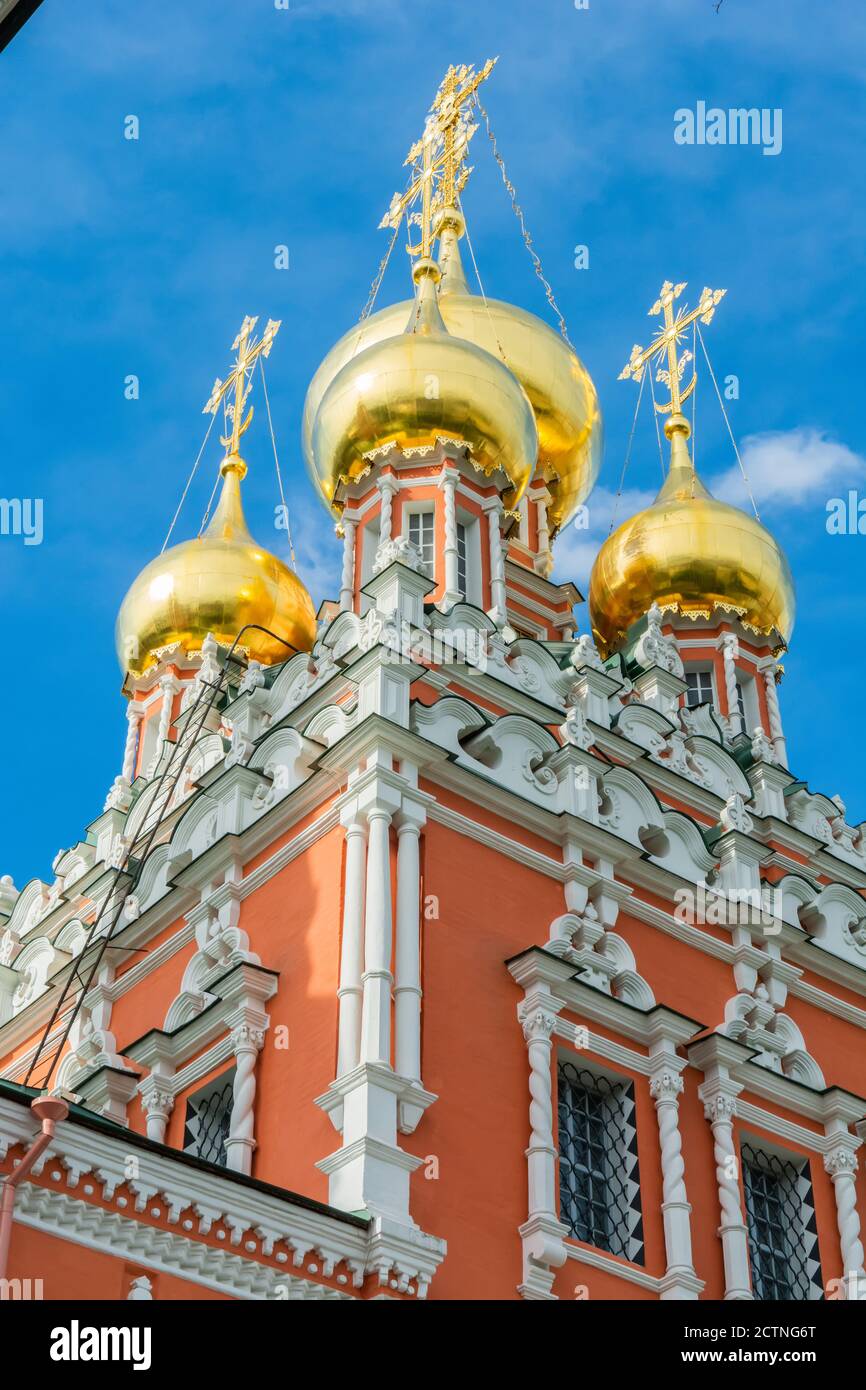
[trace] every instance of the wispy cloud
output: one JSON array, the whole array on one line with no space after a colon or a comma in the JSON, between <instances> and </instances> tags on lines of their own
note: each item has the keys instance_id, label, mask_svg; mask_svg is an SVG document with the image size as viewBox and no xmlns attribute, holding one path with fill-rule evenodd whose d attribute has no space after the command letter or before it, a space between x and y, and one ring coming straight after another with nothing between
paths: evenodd
<instances>
[{"instance_id":1,"label":"wispy cloud","mask_svg":"<svg viewBox=\"0 0 866 1390\"><path fill-rule=\"evenodd\" d=\"M744 469L757 502L792 508L825 499L834 488L847 485L856 486L866 475L866 459L843 443L828 438L825 432L814 428L801 427L785 431L769 432L748 436L743 442L741 453ZM717 497L737 505L748 503L748 490L739 467L735 465L711 482L711 489Z\"/></svg>"}]
</instances>

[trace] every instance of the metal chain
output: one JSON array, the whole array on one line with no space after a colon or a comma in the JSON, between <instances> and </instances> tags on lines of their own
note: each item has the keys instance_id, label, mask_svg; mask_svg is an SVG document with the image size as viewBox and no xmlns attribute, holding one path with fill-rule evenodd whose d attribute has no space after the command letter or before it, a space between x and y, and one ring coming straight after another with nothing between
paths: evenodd
<instances>
[{"instance_id":1,"label":"metal chain","mask_svg":"<svg viewBox=\"0 0 866 1390\"><path fill-rule=\"evenodd\" d=\"M477 94L474 103L484 120L488 137L506 189L509 195L514 213L518 220L524 241L533 263L535 271L544 288L546 297L558 320L559 330L563 338L569 346L573 347L569 337L565 320L555 299L552 288L544 274L540 259L534 248L532 239L527 229L523 212L517 200L516 191L508 176L503 159L499 152L495 136L491 128L488 115Z\"/></svg>"},{"instance_id":2,"label":"metal chain","mask_svg":"<svg viewBox=\"0 0 866 1390\"><path fill-rule=\"evenodd\" d=\"M286 530L293 570L297 569L296 560L290 524L288 507L286 502L270 408L266 379L262 357L260 355L259 363L267 415L272 444L277 478L283 513L286 523Z\"/></svg>"},{"instance_id":3,"label":"metal chain","mask_svg":"<svg viewBox=\"0 0 866 1390\"><path fill-rule=\"evenodd\" d=\"M752 506L756 519L761 520L749 479L746 473L734 435L727 414L704 340L702 333L698 327L698 334L713 384L737 460Z\"/></svg>"},{"instance_id":4,"label":"metal chain","mask_svg":"<svg viewBox=\"0 0 866 1390\"><path fill-rule=\"evenodd\" d=\"M188 492L196 473L210 435L216 416L212 416L203 440L174 515L171 522L160 552L160 555L165 551L182 508Z\"/></svg>"},{"instance_id":5,"label":"metal chain","mask_svg":"<svg viewBox=\"0 0 866 1390\"><path fill-rule=\"evenodd\" d=\"M400 228L401 222L394 228L391 240L374 279L372 283L368 297L359 319L359 323L363 323L372 310L387 268Z\"/></svg>"}]
</instances>

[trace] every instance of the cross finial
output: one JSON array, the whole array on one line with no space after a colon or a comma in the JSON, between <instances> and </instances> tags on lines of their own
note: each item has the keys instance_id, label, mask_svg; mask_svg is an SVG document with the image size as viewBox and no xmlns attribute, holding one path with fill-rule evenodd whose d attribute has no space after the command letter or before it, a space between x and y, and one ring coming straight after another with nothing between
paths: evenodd
<instances>
[{"instance_id":1,"label":"cross finial","mask_svg":"<svg viewBox=\"0 0 866 1390\"><path fill-rule=\"evenodd\" d=\"M216 379L210 396L203 409L203 413L214 414L231 390L234 389L234 400L226 402L224 408L231 427L227 434L220 438L229 458L237 456L240 438L247 431L253 416L252 405L245 419L243 417L244 407L252 386L252 372L257 359L269 355L281 321L269 320L260 338L256 339L252 334L258 321L257 317L246 316L232 345L236 355L231 371L225 380Z\"/></svg>"},{"instance_id":2,"label":"cross finial","mask_svg":"<svg viewBox=\"0 0 866 1390\"><path fill-rule=\"evenodd\" d=\"M640 381L645 367L653 361L657 362L656 379L664 384L670 392L670 401L655 404L658 412L679 415L683 403L691 396L696 384L696 375L694 371L686 387L681 386L684 369L692 359L692 353L687 349L680 355L677 349L687 327L697 320L708 325L726 290L703 289L697 307L689 312L684 305L674 312L674 305L686 287L686 282L675 284L665 280L658 298L648 312L650 316L662 315L663 320L649 348L633 345L630 359L620 374L619 379L633 379ZM667 357L667 368L662 365L663 357Z\"/></svg>"},{"instance_id":3,"label":"cross finial","mask_svg":"<svg viewBox=\"0 0 866 1390\"><path fill-rule=\"evenodd\" d=\"M397 229L404 214L420 197L421 207L409 214L409 223L420 227L421 235L419 245L406 247L412 257L430 258L434 234L434 217L442 208L454 206L471 172L465 164L469 143L477 128L468 115L478 86L491 74L498 58L488 60L477 74L471 65L449 66L428 114L423 135L412 146L404 163L412 168L411 185L401 194L396 192L379 226Z\"/></svg>"}]
</instances>

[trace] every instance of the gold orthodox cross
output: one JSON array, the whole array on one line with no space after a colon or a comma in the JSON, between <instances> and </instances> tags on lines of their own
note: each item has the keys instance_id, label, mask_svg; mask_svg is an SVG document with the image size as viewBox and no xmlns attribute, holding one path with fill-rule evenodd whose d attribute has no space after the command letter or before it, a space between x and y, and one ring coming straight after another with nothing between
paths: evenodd
<instances>
[{"instance_id":1,"label":"gold orthodox cross","mask_svg":"<svg viewBox=\"0 0 866 1390\"><path fill-rule=\"evenodd\" d=\"M463 167L469 143L477 128L468 120L467 104L492 71L499 58L488 60L477 74L471 66L450 67L441 84L427 119L423 136L413 144L403 164L413 166L412 182L403 194L395 193L388 211L379 225L396 229L404 214L421 195L421 210L410 215L410 223L421 226L421 242L407 248L410 255L430 256L433 242L433 214L440 206L453 206L471 171Z\"/></svg>"},{"instance_id":2,"label":"gold orthodox cross","mask_svg":"<svg viewBox=\"0 0 866 1390\"><path fill-rule=\"evenodd\" d=\"M680 413L682 405L691 395L696 385L696 376L694 372L687 386L681 390L681 382L685 366L692 360L692 353L686 350L680 357L678 347L687 327L697 321L707 324L711 322L717 305L727 291L703 288L697 307L689 312L684 305L674 314L674 304L686 286L686 282L675 285L666 280L663 285L658 299L648 312L650 316L663 314L663 322L650 346L646 349L634 344L629 361L618 378L640 380L645 366L655 358L658 362L656 379L664 383L670 391L670 401L655 405L660 413ZM661 359L667 356L667 369L661 365Z\"/></svg>"},{"instance_id":3,"label":"gold orthodox cross","mask_svg":"<svg viewBox=\"0 0 866 1390\"><path fill-rule=\"evenodd\" d=\"M244 407L252 385L252 371L256 361L261 357L268 357L281 321L269 320L260 339L251 336L258 321L257 317L245 316L239 333L231 346L236 355L231 371L223 382L218 377L202 413L215 414L219 406L230 392L234 389L234 400L225 404L226 415L231 422L231 432L226 436L220 438L229 455L237 454L241 437L249 427L253 416L253 406L243 420Z\"/></svg>"}]
</instances>

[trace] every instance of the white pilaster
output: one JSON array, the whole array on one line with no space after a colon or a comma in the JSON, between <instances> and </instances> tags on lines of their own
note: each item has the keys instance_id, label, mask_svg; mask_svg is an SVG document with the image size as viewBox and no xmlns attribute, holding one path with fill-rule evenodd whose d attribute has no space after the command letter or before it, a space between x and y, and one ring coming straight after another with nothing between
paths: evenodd
<instances>
[{"instance_id":1,"label":"white pilaster","mask_svg":"<svg viewBox=\"0 0 866 1390\"><path fill-rule=\"evenodd\" d=\"M866 1271L864 1267L864 1250L861 1238L861 1225L857 1205L856 1177L858 1162L854 1149L860 1143L846 1133L843 1142L824 1156L824 1166L833 1183L844 1278L848 1298L866 1302Z\"/></svg>"},{"instance_id":2,"label":"white pilaster","mask_svg":"<svg viewBox=\"0 0 866 1390\"><path fill-rule=\"evenodd\" d=\"M697 1089L704 1106L704 1114L712 1129L714 1152L721 1218L719 1232L722 1245L725 1276L725 1300L752 1300L747 1228L744 1218L739 1177L740 1157L735 1145L733 1127L737 1096L743 1087L731 1077L730 1067L748 1057L748 1051L717 1033L689 1048L689 1062L704 1072L705 1080Z\"/></svg>"},{"instance_id":3,"label":"white pilaster","mask_svg":"<svg viewBox=\"0 0 866 1390\"><path fill-rule=\"evenodd\" d=\"M254 1106L256 1090L256 1067L258 1055L264 1043L264 1030L245 1023L237 1027L232 1034L232 1048L236 1061L229 1134L226 1140L226 1165L229 1169L249 1175L252 1169L252 1155L255 1147L254 1130Z\"/></svg>"},{"instance_id":4,"label":"white pilaster","mask_svg":"<svg viewBox=\"0 0 866 1390\"><path fill-rule=\"evenodd\" d=\"M174 675L168 674L162 677L159 682L159 687L162 694L162 700L157 737L154 754L146 773L147 777L152 777L159 763L165 743L169 736L174 698L180 687Z\"/></svg>"},{"instance_id":5,"label":"white pilaster","mask_svg":"<svg viewBox=\"0 0 866 1390\"><path fill-rule=\"evenodd\" d=\"M421 1083L420 1051L421 1043L420 908L420 834L425 812L410 805L402 809L398 826L396 951L395 1012L395 1063L397 1073L413 1082Z\"/></svg>"},{"instance_id":6,"label":"white pilaster","mask_svg":"<svg viewBox=\"0 0 866 1390\"><path fill-rule=\"evenodd\" d=\"M121 776L130 784L133 780L140 730L144 711L142 705L138 701L130 700L126 712L128 726L125 744L122 771Z\"/></svg>"},{"instance_id":7,"label":"white pilaster","mask_svg":"<svg viewBox=\"0 0 866 1390\"><path fill-rule=\"evenodd\" d=\"M361 1043L361 1062L378 1062L389 1067L391 1062L391 990L393 979L390 967L392 943L392 920L389 828L391 821L391 812L386 806L375 803L367 809L368 830L365 918L365 950L364 959Z\"/></svg>"},{"instance_id":8,"label":"white pilaster","mask_svg":"<svg viewBox=\"0 0 866 1390\"><path fill-rule=\"evenodd\" d=\"M456 502L456 488L459 475L456 469L443 466L439 481L443 496L444 524L444 591L439 607L446 611L461 599L458 575L458 556Z\"/></svg>"},{"instance_id":9,"label":"white pilaster","mask_svg":"<svg viewBox=\"0 0 866 1390\"><path fill-rule=\"evenodd\" d=\"M507 616L504 559L501 536L502 502L497 496L486 500L483 505L487 516L489 544L491 601L490 617L499 625L505 624Z\"/></svg>"},{"instance_id":10,"label":"white pilaster","mask_svg":"<svg viewBox=\"0 0 866 1390\"><path fill-rule=\"evenodd\" d=\"M146 1118L146 1131L148 1139L158 1143L164 1143L168 1120L174 1105L174 1095L172 1091L159 1086L158 1078L146 1078L141 1087L142 1105Z\"/></svg>"},{"instance_id":11,"label":"white pilaster","mask_svg":"<svg viewBox=\"0 0 866 1390\"><path fill-rule=\"evenodd\" d=\"M523 1279L518 1291L526 1300L547 1301L555 1299L552 1289L556 1271L566 1260L565 1236L569 1229L559 1220L556 1178L556 1150L553 1125L552 1034L561 1004L543 988L529 991L517 1012L528 1048L530 1105L529 1109L530 1139L526 1154L528 1166L528 1220L519 1229L523 1244Z\"/></svg>"},{"instance_id":12,"label":"white pilaster","mask_svg":"<svg viewBox=\"0 0 866 1390\"><path fill-rule=\"evenodd\" d=\"M786 768L788 764L786 743L783 730L777 687L778 674L780 669L775 658L771 657L759 664L759 669L764 679L770 731L776 757L781 766Z\"/></svg>"},{"instance_id":13,"label":"white pilaster","mask_svg":"<svg viewBox=\"0 0 866 1390\"><path fill-rule=\"evenodd\" d=\"M342 611L351 611L354 603L354 586L356 555L356 543L357 521L344 517L342 522L343 534L343 548L341 582L339 605Z\"/></svg>"},{"instance_id":14,"label":"white pilaster","mask_svg":"<svg viewBox=\"0 0 866 1390\"><path fill-rule=\"evenodd\" d=\"M695 1300L702 1286L696 1275L693 1264L690 1222L691 1208L687 1196L681 1134L679 1127L679 1099L685 1087L680 1072L683 1063L676 1055L673 1045L662 1045L655 1050L654 1064L650 1079L650 1092L655 1105L659 1132L663 1188L662 1210L666 1255L666 1273L662 1282L661 1299Z\"/></svg>"},{"instance_id":15,"label":"white pilaster","mask_svg":"<svg viewBox=\"0 0 866 1390\"><path fill-rule=\"evenodd\" d=\"M346 856L340 968L338 1054L337 1075L341 1076L353 1069L360 1060L361 1023L363 990L362 978L366 858L366 825L358 816L356 808L352 806L344 822L346 833Z\"/></svg>"},{"instance_id":16,"label":"white pilaster","mask_svg":"<svg viewBox=\"0 0 866 1390\"><path fill-rule=\"evenodd\" d=\"M739 649L738 639L734 633L724 633L718 642L722 653L729 726L732 737L744 731L739 710L738 689L736 674L736 659Z\"/></svg>"}]
</instances>

